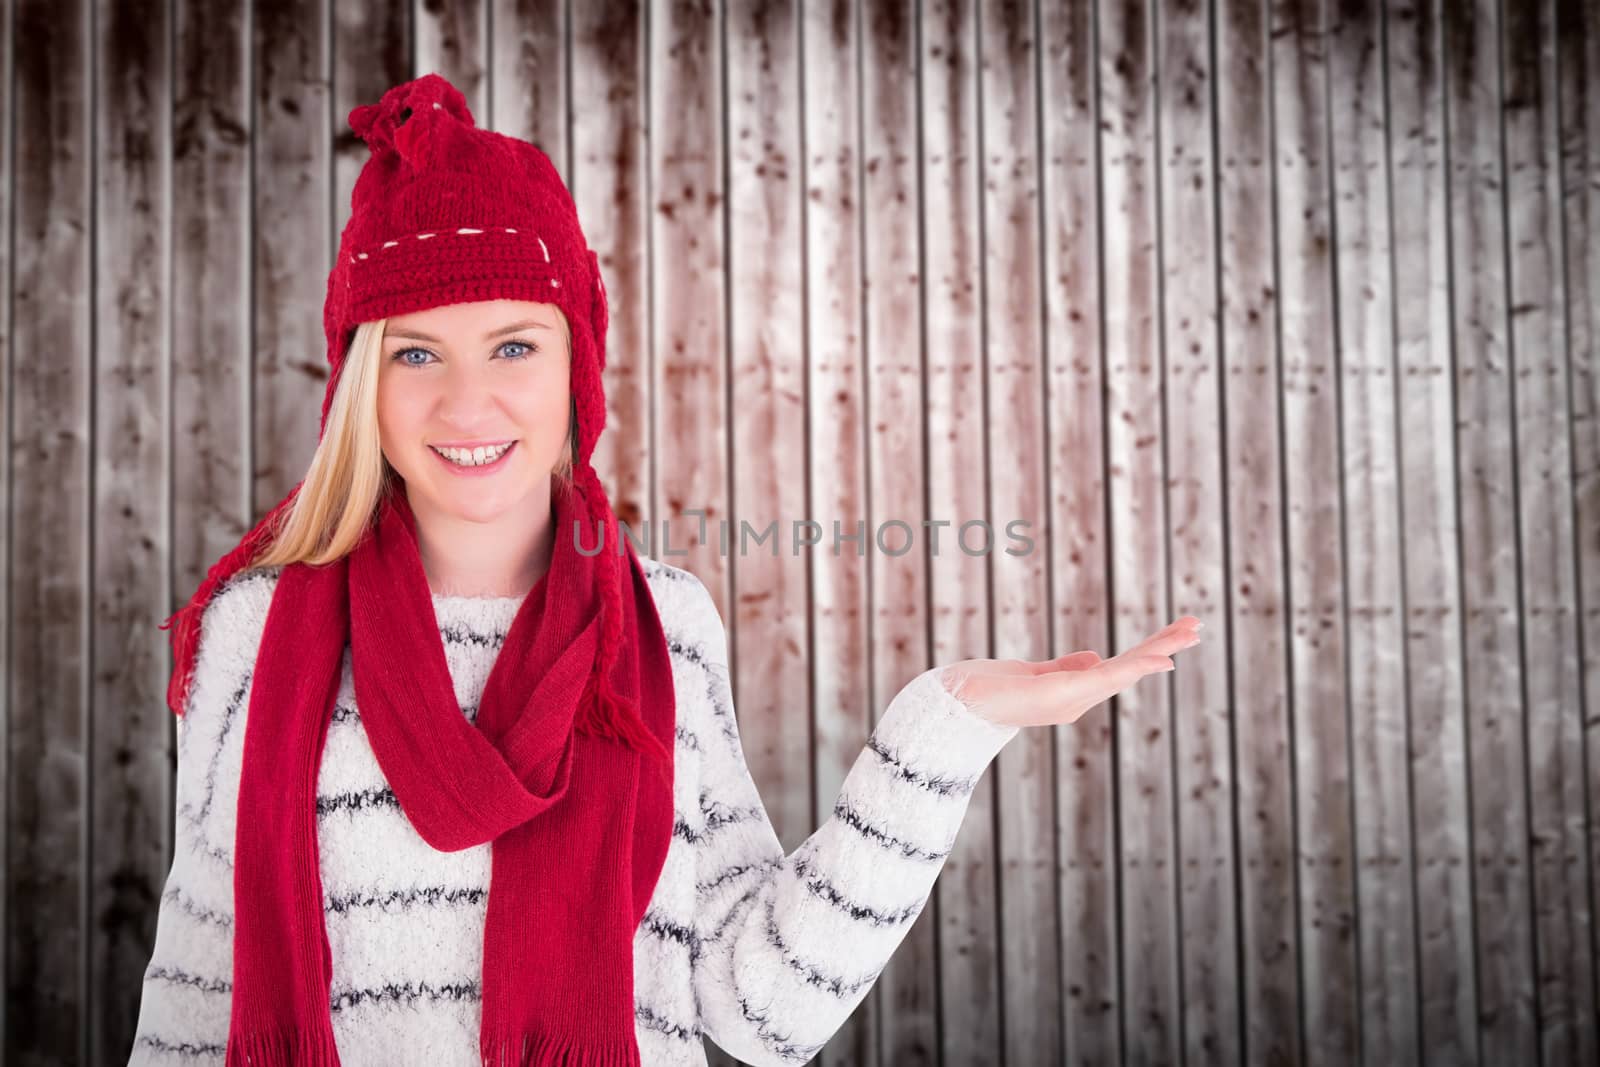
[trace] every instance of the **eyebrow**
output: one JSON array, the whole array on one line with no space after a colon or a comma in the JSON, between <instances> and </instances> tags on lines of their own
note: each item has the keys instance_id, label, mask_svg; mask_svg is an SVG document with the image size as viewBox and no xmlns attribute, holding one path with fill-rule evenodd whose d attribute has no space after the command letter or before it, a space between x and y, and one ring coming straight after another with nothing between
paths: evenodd
<instances>
[{"instance_id":1,"label":"eyebrow","mask_svg":"<svg viewBox=\"0 0 1600 1067\"><path fill-rule=\"evenodd\" d=\"M496 329L484 335L485 341L507 334L529 329L554 330L553 326L538 320L525 320ZM402 329L386 329L385 338L392 337L424 341L437 344L443 344L441 340L432 336L412 330Z\"/></svg>"}]
</instances>

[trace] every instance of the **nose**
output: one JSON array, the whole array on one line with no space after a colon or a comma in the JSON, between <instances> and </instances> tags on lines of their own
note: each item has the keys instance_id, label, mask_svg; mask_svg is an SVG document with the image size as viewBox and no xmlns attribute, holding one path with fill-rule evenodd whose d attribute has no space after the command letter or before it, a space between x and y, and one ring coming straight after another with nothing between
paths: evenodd
<instances>
[{"instance_id":1,"label":"nose","mask_svg":"<svg viewBox=\"0 0 1600 1067\"><path fill-rule=\"evenodd\" d=\"M458 364L442 379L435 412L441 422L463 431L472 431L497 419L498 401L492 374L470 367L463 367Z\"/></svg>"}]
</instances>

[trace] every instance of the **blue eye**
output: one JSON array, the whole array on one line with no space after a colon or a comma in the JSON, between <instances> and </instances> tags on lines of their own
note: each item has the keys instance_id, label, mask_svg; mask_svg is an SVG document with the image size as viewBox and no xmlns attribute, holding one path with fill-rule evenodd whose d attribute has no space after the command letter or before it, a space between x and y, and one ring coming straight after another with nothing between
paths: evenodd
<instances>
[{"instance_id":1,"label":"blue eye","mask_svg":"<svg viewBox=\"0 0 1600 1067\"><path fill-rule=\"evenodd\" d=\"M433 355L429 350L416 347L408 347L396 351L391 357L393 361L409 367L425 367ZM536 345L520 341L507 341L501 345L497 351L505 358L514 361L520 361L539 351ZM420 361L408 359L411 354L418 354L426 358Z\"/></svg>"}]
</instances>

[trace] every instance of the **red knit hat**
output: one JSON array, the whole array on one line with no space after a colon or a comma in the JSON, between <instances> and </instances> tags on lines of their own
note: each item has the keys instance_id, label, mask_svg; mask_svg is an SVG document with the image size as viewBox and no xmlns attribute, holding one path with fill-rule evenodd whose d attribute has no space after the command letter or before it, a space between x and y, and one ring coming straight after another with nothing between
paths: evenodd
<instances>
[{"instance_id":1,"label":"red knit hat","mask_svg":"<svg viewBox=\"0 0 1600 1067\"><path fill-rule=\"evenodd\" d=\"M559 305L572 332L572 392L578 407L579 449L574 468L585 465L606 419L603 386L607 305L597 257L587 246L572 197L547 155L533 144L475 126L463 94L441 76L432 73L389 90L377 104L354 108L349 125L373 150L352 191L352 209L328 283L324 320L332 372L323 408L324 425L342 358L359 323L452 303L496 299L519 299Z\"/></svg>"},{"instance_id":2,"label":"red knit hat","mask_svg":"<svg viewBox=\"0 0 1600 1067\"><path fill-rule=\"evenodd\" d=\"M322 406L320 434L326 431L327 418L347 349L360 323L453 303L512 298L558 305L566 318L571 335L571 391L576 410L577 450L572 477L596 526L603 526L601 626L600 700L608 699L610 672L622 631L620 599L626 574L616 548L623 543L608 500L589 460L606 416L603 380L608 310L598 259L582 233L573 199L547 154L531 143L476 127L463 94L443 77L431 73L388 90L378 103L352 109L348 123L372 151L353 188L351 211L327 285L324 321L331 370ZM258 557L299 490L298 485L210 570L190 602L169 618L175 661L167 702L181 716L192 676L202 610L220 584ZM605 733L634 737L647 748L659 747L635 714L610 706ZM585 544L600 535L585 531Z\"/></svg>"}]
</instances>

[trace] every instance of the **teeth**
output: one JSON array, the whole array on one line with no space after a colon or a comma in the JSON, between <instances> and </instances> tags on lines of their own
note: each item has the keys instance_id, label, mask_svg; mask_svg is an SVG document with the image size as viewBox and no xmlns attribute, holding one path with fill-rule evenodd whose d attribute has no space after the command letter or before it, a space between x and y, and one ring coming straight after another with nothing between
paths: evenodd
<instances>
[{"instance_id":1,"label":"teeth","mask_svg":"<svg viewBox=\"0 0 1600 1067\"><path fill-rule=\"evenodd\" d=\"M497 459L511 446L514 442L501 445L471 449L441 448L433 446L435 451L444 456L452 462L464 466L477 466L492 462Z\"/></svg>"}]
</instances>

